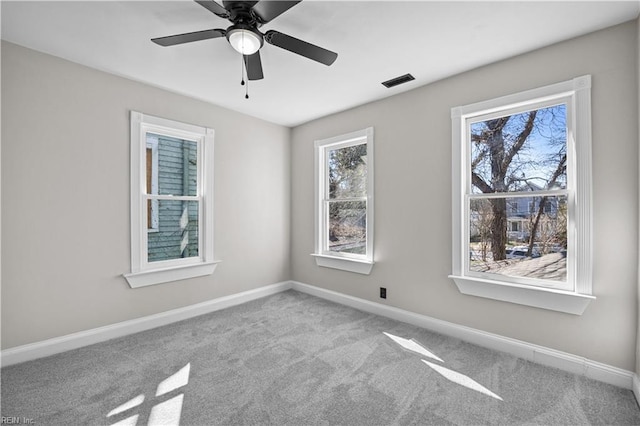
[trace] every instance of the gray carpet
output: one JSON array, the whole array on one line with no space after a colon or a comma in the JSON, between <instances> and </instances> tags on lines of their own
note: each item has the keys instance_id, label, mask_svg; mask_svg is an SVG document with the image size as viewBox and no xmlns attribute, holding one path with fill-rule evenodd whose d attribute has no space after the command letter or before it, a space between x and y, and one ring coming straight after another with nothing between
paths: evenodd
<instances>
[{"instance_id":1,"label":"gray carpet","mask_svg":"<svg viewBox=\"0 0 640 426\"><path fill-rule=\"evenodd\" d=\"M372 315L294 291L290 291L153 330L2 369L1 416L31 419L38 425L170 424L178 419L182 425L248 424L263 425L329 425L458 424L462 425L571 424L640 424L640 411L630 391L543 366L382 317Z\"/></svg>"}]
</instances>

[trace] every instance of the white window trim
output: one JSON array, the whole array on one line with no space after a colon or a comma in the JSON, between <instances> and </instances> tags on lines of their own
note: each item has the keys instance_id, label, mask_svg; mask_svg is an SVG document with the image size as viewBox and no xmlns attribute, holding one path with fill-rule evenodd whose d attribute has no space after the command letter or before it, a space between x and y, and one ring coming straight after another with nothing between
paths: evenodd
<instances>
[{"instance_id":1,"label":"white window trim","mask_svg":"<svg viewBox=\"0 0 640 426\"><path fill-rule=\"evenodd\" d=\"M573 314L581 315L591 301L596 299L592 294L592 206L591 169L591 75L586 75L571 80L478 103L452 108L452 194L453 228L452 273L449 277L453 279L460 293ZM573 215L568 224L568 235L574 251L573 265L568 265L568 275L575 286L573 291L517 284L512 282L471 276L466 272L465 259L468 255L466 245L467 214L465 207L467 164L466 136L466 119L510 108L526 108L529 104L567 97L571 103L567 117L568 130L567 150L573 149L573 155L568 157L568 168L573 176L576 200Z\"/></svg>"},{"instance_id":2,"label":"white window trim","mask_svg":"<svg viewBox=\"0 0 640 426\"><path fill-rule=\"evenodd\" d=\"M141 287L212 274L219 262L213 259L213 148L214 133L213 129L188 124L131 111L130 117L131 135L131 157L130 161L131 189L131 272L123 275L132 288ZM147 262L146 246L147 238L146 179L146 136L148 132L189 140L193 140L199 143L199 164L198 189L201 199L199 217L199 256L185 259L178 259L156 262ZM185 197L168 197L178 200Z\"/></svg>"},{"instance_id":3,"label":"white window trim","mask_svg":"<svg viewBox=\"0 0 640 426\"><path fill-rule=\"evenodd\" d=\"M315 153L315 214L314 218L315 238L315 251L312 255L315 259L318 266L369 275L375 262L373 250L374 234L374 159L373 139L374 133L373 127L326 139L314 141ZM331 149L352 146L364 142L367 148L367 191L366 232L367 238L365 255L359 255L331 252L325 246L326 225L328 221L324 206L324 202L328 185L328 175L326 171L327 152Z\"/></svg>"}]
</instances>

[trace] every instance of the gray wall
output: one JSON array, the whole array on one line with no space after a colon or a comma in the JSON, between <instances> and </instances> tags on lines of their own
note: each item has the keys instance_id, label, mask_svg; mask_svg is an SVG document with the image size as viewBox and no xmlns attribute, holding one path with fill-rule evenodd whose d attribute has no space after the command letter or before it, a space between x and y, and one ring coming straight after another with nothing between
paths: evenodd
<instances>
[{"instance_id":1,"label":"gray wall","mask_svg":"<svg viewBox=\"0 0 640 426\"><path fill-rule=\"evenodd\" d=\"M633 21L443 80L396 96L311 122L292 130L292 275L294 280L365 299L384 303L418 313L560 350L629 370L635 369L637 311L638 211L638 112L637 23ZM594 236L594 293L599 299L590 305L582 317L462 295L447 276L451 271L451 132L450 108L570 79L585 74L592 74ZM368 127L375 127L375 251L376 263L370 276L317 267L310 255L314 250L313 231L313 141ZM379 286L387 287L387 301L378 298Z\"/></svg>"},{"instance_id":2,"label":"gray wall","mask_svg":"<svg viewBox=\"0 0 640 426\"><path fill-rule=\"evenodd\" d=\"M639 232L638 242L639 246L638 267L638 290L637 294L638 306L638 310L637 337L636 342L637 346L636 357L636 374L640 374L640 234ZM640 16L637 21L637 60L638 58L637 69L639 81L638 86L638 106L639 110L637 119L638 121L639 133L638 143L640 147ZM640 214L638 217L638 221L640 224ZM636 395L638 399L640 399L640 395ZM640 162L640 156L638 160ZM639 191L640 189L640 183L639 185Z\"/></svg>"},{"instance_id":3,"label":"gray wall","mask_svg":"<svg viewBox=\"0 0 640 426\"><path fill-rule=\"evenodd\" d=\"M161 312L290 279L290 129L62 60L3 42L2 49L2 350L8 348ZM144 113L214 128L215 135L215 256L223 261L211 276L131 290L121 274L130 271L129 196L129 113L131 109Z\"/></svg>"},{"instance_id":4,"label":"gray wall","mask_svg":"<svg viewBox=\"0 0 640 426\"><path fill-rule=\"evenodd\" d=\"M292 278L313 285L568 352L630 370L635 368L638 286L638 204L639 198L638 153L638 21L589 35L443 80L416 90L289 129L182 96L93 70L7 43L2 43L2 349L169 310ZM462 295L447 277L451 268L451 151L450 108L584 75L593 75L594 290L598 300L580 317ZM213 276L131 290L120 274L129 270L129 109L215 128L215 185L216 257L223 260ZM376 127L376 264L370 277L317 267L309 254L313 251L313 141L368 127ZM388 287L388 300L377 299L379 285Z\"/></svg>"}]
</instances>

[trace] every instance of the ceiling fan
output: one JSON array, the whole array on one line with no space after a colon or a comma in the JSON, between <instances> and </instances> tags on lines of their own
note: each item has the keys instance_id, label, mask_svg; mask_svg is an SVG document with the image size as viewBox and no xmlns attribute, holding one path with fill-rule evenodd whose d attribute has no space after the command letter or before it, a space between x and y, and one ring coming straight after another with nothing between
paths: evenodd
<instances>
[{"instance_id":1,"label":"ceiling fan","mask_svg":"<svg viewBox=\"0 0 640 426\"><path fill-rule=\"evenodd\" d=\"M212 29L168 36L156 38L150 40L161 46L170 46L202 40L225 37L233 48L243 55L248 80L259 80L263 78L262 64L259 51L265 42L297 54L329 66L338 58L336 53L272 29L263 34L258 29L264 24L276 18L301 1L222 1L223 6L213 0L194 0L199 4L219 17L229 20L233 24L226 29Z\"/></svg>"}]
</instances>

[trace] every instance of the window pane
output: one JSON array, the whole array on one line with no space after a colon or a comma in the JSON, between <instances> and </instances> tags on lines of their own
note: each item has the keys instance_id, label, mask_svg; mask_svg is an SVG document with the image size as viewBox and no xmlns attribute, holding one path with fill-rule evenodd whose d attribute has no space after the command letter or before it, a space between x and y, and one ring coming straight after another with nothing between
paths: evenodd
<instances>
[{"instance_id":1,"label":"window pane","mask_svg":"<svg viewBox=\"0 0 640 426\"><path fill-rule=\"evenodd\" d=\"M470 124L471 164L472 193L516 192L560 188L566 188L566 104L553 106Z\"/></svg>"},{"instance_id":2,"label":"window pane","mask_svg":"<svg viewBox=\"0 0 640 426\"><path fill-rule=\"evenodd\" d=\"M192 257L198 257L198 228L199 224L198 215L199 201L152 200L148 200L148 203L158 203L158 232L148 232L148 261L151 262Z\"/></svg>"},{"instance_id":3,"label":"window pane","mask_svg":"<svg viewBox=\"0 0 640 426\"><path fill-rule=\"evenodd\" d=\"M157 154L158 158L157 163L148 161L147 166L147 171L153 165L157 167L158 181L157 192L151 192L152 194L186 196L193 196L197 195L197 143L193 141L183 140L166 136L153 134L147 134L147 140L153 139L157 140ZM148 177L146 181L151 181Z\"/></svg>"},{"instance_id":4,"label":"window pane","mask_svg":"<svg viewBox=\"0 0 640 426\"><path fill-rule=\"evenodd\" d=\"M152 148L146 148L146 194L154 194L153 179L153 152ZM152 208L152 203L147 203L147 229L153 229L154 210Z\"/></svg>"},{"instance_id":5,"label":"window pane","mask_svg":"<svg viewBox=\"0 0 640 426\"><path fill-rule=\"evenodd\" d=\"M470 233L469 250L470 256L469 271L484 272L500 275L541 279L556 281L566 281L567 219L567 196L549 196L547 197L528 197L485 199L472 199L470 205Z\"/></svg>"},{"instance_id":6,"label":"window pane","mask_svg":"<svg viewBox=\"0 0 640 426\"><path fill-rule=\"evenodd\" d=\"M334 201L329 203L329 224L328 247L330 251L335 252L358 254L366 254L366 201Z\"/></svg>"},{"instance_id":7,"label":"window pane","mask_svg":"<svg viewBox=\"0 0 640 426\"><path fill-rule=\"evenodd\" d=\"M154 199L155 200L147 200L147 230L157 230L158 228L159 217L158 216L158 200Z\"/></svg>"},{"instance_id":8,"label":"window pane","mask_svg":"<svg viewBox=\"0 0 640 426\"><path fill-rule=\"evenodd\" d=\"M345 198L362 197L366 196L367 171L366 162L366 144L360 144L344 148L336 149L329 151L328 162L329 186L329 198L334 199Z\"/></svg>"}]
</instances>

